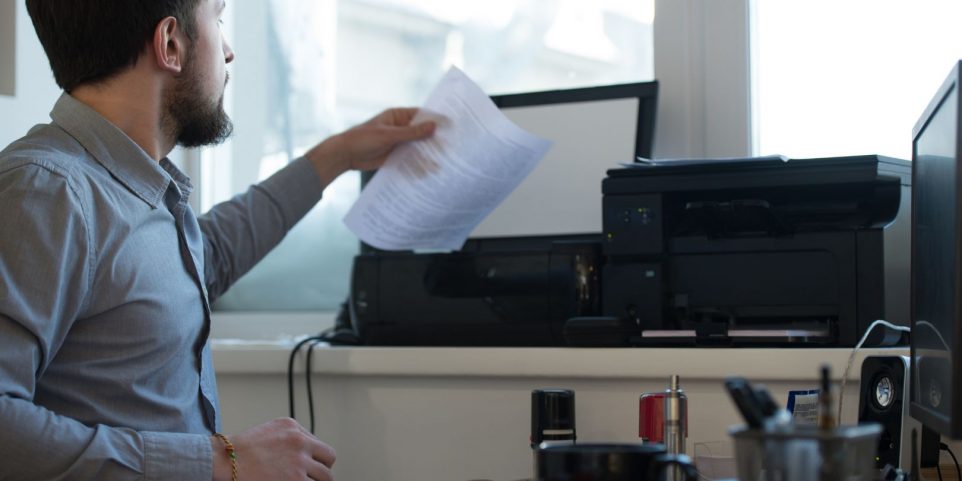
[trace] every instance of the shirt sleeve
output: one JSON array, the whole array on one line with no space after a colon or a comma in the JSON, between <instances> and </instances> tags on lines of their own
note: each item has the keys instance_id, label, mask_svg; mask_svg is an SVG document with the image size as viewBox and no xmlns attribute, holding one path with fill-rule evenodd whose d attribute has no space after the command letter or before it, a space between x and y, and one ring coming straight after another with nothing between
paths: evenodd
<instances>
[{"instance_id":1,"label":"shirt sleeve","mask_svg":"<svg viewBox=\"0 0 962 481\"><path fill-rule=\"evenodd\" d=\"M324 187L309 160L301 156L267 179L228 201L217 205L198 219L204 238L205 282L211 302L223 293L275 247L292 227L306 215L321 199Z\"/></svg>"},{"instance_id":2,"label":"shirt sleeve","mask_svg":"<svg viewBox=\"0 0 962 481\"><path fill-rule=\"evenodd\" d=\"M140 432L127 428L85 424L33 403L36 387L45 370L55 358L74 321L82 315L90 284L95 252L90 235L87 210L66 176L54 167L28 163L0 170L0 305L0 446L4 461L0 463L0 478L26 481L51 479L119 481L134 480L186 480L209 481L212 476L212 450L206 435Z\"/></svg>"}]
</instances>

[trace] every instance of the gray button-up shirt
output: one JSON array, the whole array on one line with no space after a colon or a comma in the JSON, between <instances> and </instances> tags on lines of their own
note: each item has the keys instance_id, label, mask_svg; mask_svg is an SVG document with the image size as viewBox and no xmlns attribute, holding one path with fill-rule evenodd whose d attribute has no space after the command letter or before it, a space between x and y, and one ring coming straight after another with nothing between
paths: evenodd
<instances>
[{"instance_id":1,"label":"gray button-up shirt","mask_svg":"<svg viewBox=\"0 0 962 481\"><path fill-rule=\"evenodd\" d=\"M213 457L208 435L219 428L218 403L209 342L209 304L277 244L321 197L322 186L310 163L302 157L262 183L197 219L186 202L191 190L189 179L166 159L158 163L105 118L65 93L51 112L52 123L39 126L0 153L0 480L211 480Z\"/></svg>"}]
</instances>

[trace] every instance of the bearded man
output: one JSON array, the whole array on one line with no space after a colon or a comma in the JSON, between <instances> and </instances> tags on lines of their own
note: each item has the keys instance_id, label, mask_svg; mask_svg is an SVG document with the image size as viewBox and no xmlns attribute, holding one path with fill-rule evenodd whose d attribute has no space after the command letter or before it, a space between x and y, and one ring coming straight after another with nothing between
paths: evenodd
<instances>
[{"instance_id":1,"label":"bearded man","mask_svg":"<svg viewBox=\"0 0 962 481\"><path fill-rule=\"evenodd\" d=\"M165 158L176 145L192 147L214 144L228 137L233 127L222 106L228 65L235 57L220 31L224 0L26 0L27 8L63 94L52 109L50 123L38 126L0 152L0 452L0 480L330 480L335 451L289 419L276 420L232 436L221 435L217 394L209 346L210 303L265 256L321 197L325 187L344 171L377 169L396 144L432 135L434 124L409 125L415 109L390 109L361 125L323 141L270 178L197 219L187 203L191 181Z\"/></svg>"}]
</instances>

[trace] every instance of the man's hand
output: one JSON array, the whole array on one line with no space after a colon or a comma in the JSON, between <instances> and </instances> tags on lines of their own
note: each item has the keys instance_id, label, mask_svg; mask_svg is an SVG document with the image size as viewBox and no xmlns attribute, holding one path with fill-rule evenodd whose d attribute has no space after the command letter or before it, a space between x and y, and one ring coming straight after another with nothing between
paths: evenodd
<instances>
[{"instance_id":1,"label":"man's hand","mask_svg":"<svg viewBox=\"0 0 962 481\"><path fill-rule=\"evenodd\" d=\"M340 134L333 136L311 149L306 155L311 160L323 183L327 185L342 173L348 170L371 170L379 168L396 145L403 142L426 138L433 134L437 125L432 120L411 126L411 121L417 112L418 108L393 108L385 111L364 123L356 126Z\"/></svg>"},{"instance_id":2,"label":"man's hand","mask_svg":"<svg viewBox=\"0 0 962 481\"><path fill-rule=\"evenodd\" d=\"M335 453L333 448L319 440L292 419L284 418L262 424L230 437L235 449L239 479L289 481L302 481L308 479L316 481L333 481L331 470L335 460ZM231 462L226 452L224 443L212 436L211 441L214 453L213 481L231 481Z\"/></svg>"}]
</instances>

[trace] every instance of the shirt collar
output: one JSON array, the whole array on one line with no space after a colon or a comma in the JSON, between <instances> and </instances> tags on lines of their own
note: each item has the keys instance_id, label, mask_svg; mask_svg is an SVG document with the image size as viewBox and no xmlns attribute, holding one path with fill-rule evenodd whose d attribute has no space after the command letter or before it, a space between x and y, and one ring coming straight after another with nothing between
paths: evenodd
<instances>
[{"instance_id":1,"label":"shirt collar","mask_svg":"<svg viewBox=\"0 0 962 481\"><path fill-rule=\"evenodd\" d=\"M161 202L168 187L173 179L168 171L173 168L178 177L187 178L169 162L164 162L163 166L152 158L123 132L94 110L71 96L67 93L63 93L56 103L50 115L52 120L74 138L115 178L135 194L154 208Z\"/></svg>"},{"instance_id":2,"label":"shirt collar","mask_svg":"<svg viewBox=\"0 0 962 481\"><path fill-rule=\"evenodd\" d=\"M186 199L191 194L193 187L189 177L178 168L178 167L166 157L160 160L160 165L164 171L168 173L173 182L178 188L181 198Z\"/></svg>"}]
</instances>

